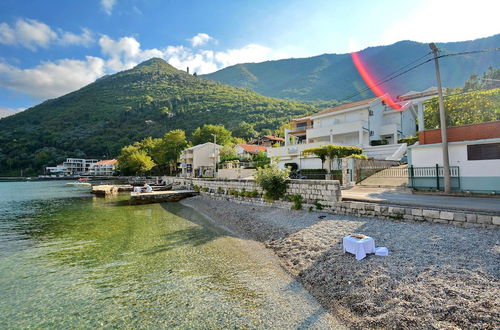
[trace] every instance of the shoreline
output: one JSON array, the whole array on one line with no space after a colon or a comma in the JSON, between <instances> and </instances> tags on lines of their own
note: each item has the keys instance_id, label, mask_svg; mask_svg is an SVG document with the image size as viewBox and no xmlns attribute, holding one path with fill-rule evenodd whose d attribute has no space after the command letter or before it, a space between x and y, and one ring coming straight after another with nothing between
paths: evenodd
<instances>
[{"instance_id":1,"label":"shoreline","mask_svg":"<svg viewBox=\"0 0 500 330\"><path fill-rule=\"evenodd\" d=\"M261 243L277 257L282 267L303 285L334 318L351 328L457 328L494 328L500 321L498 291L499 293L500 267L498 260L500 253L500 232L496 229L467 229L438 224L402 222L336 215L317 211L310 212L279 209L268 206L246 205L199 196L180 201L184 205L194 208L217 225L235 235ZM389 247L389 257L369 256L361 261L356 261L353 255L342 253L342 237L353 232L361 232L373 237L377 246Z\"/></svg>"}]
</instances>

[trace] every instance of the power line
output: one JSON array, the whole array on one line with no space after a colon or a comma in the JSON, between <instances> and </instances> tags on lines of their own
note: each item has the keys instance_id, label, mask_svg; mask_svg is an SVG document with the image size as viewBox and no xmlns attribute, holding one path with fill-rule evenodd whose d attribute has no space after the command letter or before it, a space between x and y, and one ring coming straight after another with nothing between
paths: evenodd
<instances>
[{"instance_id":1,"label":"power line","mask_svg":"<svg viewBox=\"0 0 500 330\"><path fill-rule=\"evenodd\" d=\"M400 70L405 68L419 60L431 54L431 51L415 60L400 68L387 76L382 80L354 94L343 99L339 102L347 101L354 97L359 95L369 90L375 86L379 86L408 72L413 70L433 60L433 58L429 59L410 68L398 74L395 74ZM498 51L500 50L500 48L491 48L493 49L488 49L472 51L456 53L446 54L441 55L436 58L439 58L472 54L489 52Z\"/></svg>"}]
</instances>

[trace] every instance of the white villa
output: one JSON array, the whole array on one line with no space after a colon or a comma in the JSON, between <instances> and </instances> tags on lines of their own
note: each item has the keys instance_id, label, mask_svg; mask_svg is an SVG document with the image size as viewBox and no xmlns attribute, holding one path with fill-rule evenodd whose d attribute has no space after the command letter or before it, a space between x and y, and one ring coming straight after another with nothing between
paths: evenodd
<instances>
[{"instance_id":1,"label":"white villa","mask_svg":"<svg viewBox=\"0 0 500 330\"><path fill-rule=\"evenodd\" d=\"M321 168L321 161L317 158L304 156L301 152L305 149L329 144L358 146L364 148L364 153L373 158L380 159L400 160L406 152L406 144L398 144L398 139L411 136L416 136L417 132L424 129L424 106L423 102L437 95L437 88L430 88L422 92L409 92L398 97L396 101L402 108L396 110L385 104L381 97L376 97L334 107L310 116L299 118L292 121L292 129L285 130L285 146L277 148L268 148L268 156L277 158L280 167L284 167L286 163L295 163L301 168Z\"/></svg>"},{"instance_id":2,"label":"white villa","mask_svg":"<svg viewBox=\"0 0 500 330\"><path fill-rule=\"evenodd\" d=\"M222 146L209 142L203 144L197 145L186 149L182 151L180 158L181 161L182 177L193 177L214 176L214 172L216 164L219 160L220 150Z\"/></svg>"},{"instance_id":3,"label":"white villa","mask_svg":"<svg viewBox=\"0 0 500 330\"><path fill-rule=\"evenodd\" d=\"M89 173L90 175L99 176L113 176L116 170L116 167L118 162L115 158L110 160L102 160L92 164L91 165L89 169Z\"/></svg>"},{"instance_id":4,"label":"white villa","mask_svg":"<svg viewBox=\"0 0 500 330\"><path fill-rule=\"evenodd\" d=\"M52 175L66 175L64 176L76 175L89 174L90 169L93 164L99 161L96 159L85 159L71 158L67 158L63 163L58 165L54 167L46 167L47 172Z\"/></svg>"}]
</instances>

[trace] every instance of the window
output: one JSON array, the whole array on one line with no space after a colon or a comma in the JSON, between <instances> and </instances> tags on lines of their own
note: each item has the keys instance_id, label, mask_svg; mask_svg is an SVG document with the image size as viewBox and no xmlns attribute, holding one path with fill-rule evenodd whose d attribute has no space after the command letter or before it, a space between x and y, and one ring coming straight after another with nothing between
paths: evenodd
<instances>
[{"instance_id":1,"label":"window","mask_svg":"<svg viewBox=\"0 0 500 330\"><path fill-rule=\"evenodd\" d=\"M500 143L493 143L489 144L483 144L467 145L467 154L468 160L485 160L500 159Z\"/></svg>"}]
</instances>

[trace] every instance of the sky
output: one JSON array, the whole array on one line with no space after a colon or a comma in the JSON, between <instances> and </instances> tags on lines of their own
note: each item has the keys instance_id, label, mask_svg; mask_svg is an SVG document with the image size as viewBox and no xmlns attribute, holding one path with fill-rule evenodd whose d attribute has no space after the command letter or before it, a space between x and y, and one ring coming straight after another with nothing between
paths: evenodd
<instances>
[{"instance_id":1,"label":"sky","mask_svg":"<svg viewBox=\"0 0 500 330\"><path fill-rule=\"evenodd\" d=\"M444 42L470 40L500 33L500 0L477 0L473 1L451 0L432 1L370 0L225 0L198 1L184 0L88 0L83 1L51 0L20 1L16 0L1 0L0 5L0 109L22 110L48 99L58 97L87 85L101 76L130 68L151 57L161 57L177 68L200 74L209 73L234 64L296 57L307 57L327 53L347 53L373 46L390 44L402 40L425 42Z\"/></svg>"}]
</instances>

